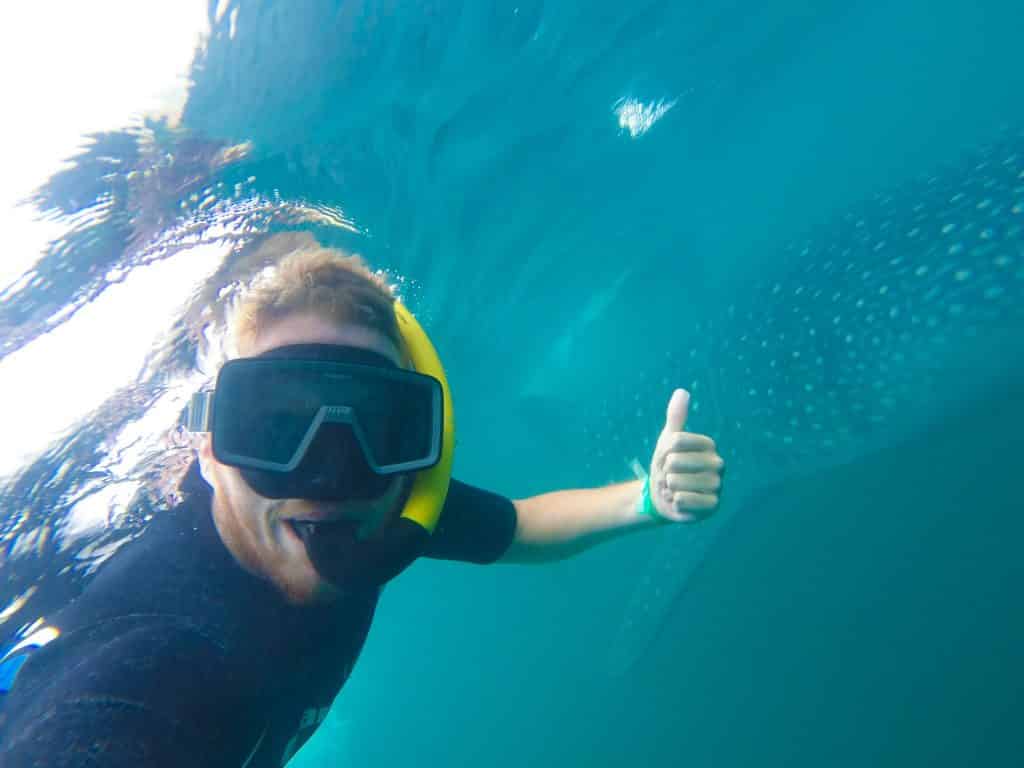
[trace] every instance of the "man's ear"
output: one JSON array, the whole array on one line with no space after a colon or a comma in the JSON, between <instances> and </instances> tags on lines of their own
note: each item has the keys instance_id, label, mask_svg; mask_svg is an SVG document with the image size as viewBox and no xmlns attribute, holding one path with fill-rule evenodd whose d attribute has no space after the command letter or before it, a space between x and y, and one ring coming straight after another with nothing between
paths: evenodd
<instances>
[{"instance_id":1,"label":"man's ear","mask_svg":"<svg viewBox=\"0 0 1024 768\"><path fill-rule=\"evenodd\" d=\"M205 433L198 437L197 456L201 475L208 485L214 488L214 480L216 460L212 453L212 441L209 433Z\"/></svg>"}]
</instances>

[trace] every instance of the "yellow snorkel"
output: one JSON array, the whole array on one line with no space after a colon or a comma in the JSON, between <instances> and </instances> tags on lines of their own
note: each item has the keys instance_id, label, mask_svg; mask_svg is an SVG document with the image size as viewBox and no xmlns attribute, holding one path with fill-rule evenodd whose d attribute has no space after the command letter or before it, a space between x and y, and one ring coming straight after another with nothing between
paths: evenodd
<instances>
[{"instance_id":1,"label":"yellow snorkel","mask_svg":"<svg viewBox=\"0 0 1024 768\"><path fill-rule=\"evenodd\" d=\"M404 305L396 299L394 305L398 328L413 367L419 373L434 377L440 382L443 394L443 428L440 460L432 467L416 473L411 492L401 516L414 522L430 533L435 530L447 495L453 466L455 439L454 412L449 386L440 360L435 348L420 324Z\"/></svg>"}]
</instances>

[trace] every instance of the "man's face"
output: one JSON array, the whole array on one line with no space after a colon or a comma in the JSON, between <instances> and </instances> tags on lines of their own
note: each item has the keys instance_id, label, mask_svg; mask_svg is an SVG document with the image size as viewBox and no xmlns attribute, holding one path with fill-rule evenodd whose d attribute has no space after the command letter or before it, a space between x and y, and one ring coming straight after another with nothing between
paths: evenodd
<instances>
[{"instance_id":1,"label":"man's face","mask_svg":"<svg viewBox=\"0 0 1024 768\"><path fill-rule=\"evenodd\" d=\"M246 482L238 469L221 463L213 456L210 440L207 434L200 444L199 457L202 474L214 491L213 513L217 529L224 543L243 567L273 581L292 601L302 603L333 595L332 587L320 577L289 520L349 520L361 522L360 537L369 535L394 513L403 491L403 484L396 479L378 499L329 502L298 499L269 499L259 495ZM375 331L357 326L340 327L312 313L295 313L269 325L256 339L246 356L255 356L279 347L298 344L328 344L363 348L376 352L401 365L399 352L387 337Z\"/></svg>"}]
</instances>

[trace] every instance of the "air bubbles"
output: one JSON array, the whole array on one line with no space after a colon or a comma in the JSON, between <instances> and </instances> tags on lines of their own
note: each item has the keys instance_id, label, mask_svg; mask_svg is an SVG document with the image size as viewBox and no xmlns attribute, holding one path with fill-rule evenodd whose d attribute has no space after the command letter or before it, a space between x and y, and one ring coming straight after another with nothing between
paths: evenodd
<instances>
[{"instance_id":1,"label":"air bubbles","mask_svg":"<svg viewBox=\"0 0 1024 768\"><path fill-rule=\"evenodd\" d=\"M962 269L957 271L954 275L954 279L958 282L965 282L970 278L971 274L970 270Z\"/></svg>"},{"instance_id":2,"label":"air bubbles","mask_svg":"<svg viewBox=\"0 0 1024 768\"><path fill-rule=\"evenodd\" d=\"M922 277L928 274L929 270L928 266L924 265L920 265L914 272L915 276Z\"/></svg>"},{"instance_id":3,"label":"air bubbles","mask_svg":"<svg viewBox=\"0 0 1024 768\"><path fill-rule=\"evenodd\" d=\"M948 249L948 255L954 256L960 254L964 249L963 243L958 242L951 245Z\"/></svg>"},{"instance_id":4,"label":"air bubbles","mask_svg":"<svg viewBox=\"0 0 1024 768\"><path fill-rule=\"evenodd\" d=\"M884 295L888 293L889 289L890 288L886 285L882 285L879 289L879 293L880 295Z\"/></svg>"},{"instance_id":5,"label":"air bubbles","mask_svg":"<svg viewBox=\"0 0 1024 768\"><path fill-rule=\"evenodd\" d=\"M945 235L951 233L956 227L956 223L946 223L941 229L941 234Z\"/></svg>"}]
</instances>

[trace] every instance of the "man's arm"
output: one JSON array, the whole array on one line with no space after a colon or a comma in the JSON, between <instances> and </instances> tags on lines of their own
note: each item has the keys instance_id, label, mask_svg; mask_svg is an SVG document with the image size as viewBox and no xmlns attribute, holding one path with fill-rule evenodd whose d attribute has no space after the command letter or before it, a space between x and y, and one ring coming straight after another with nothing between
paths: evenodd
<instances>
[{"instance_id":1,"label":"man's arm","mask_svg":"<svg viewBox=\"0 0 1024 768\"><path fill-rule=\"evenodd\" d=\"M653 527L663 521L641 512L642 481L637 480L601 488L557 491L512 501L517 513L516 529L512 543L499 562L514 563L530 563L549 562L567 558L629 531Z\"/></svg>"},{"instance_id":2,"label":"man's arm","mask_svg":"<svg viewBox=\"0 0 1024 768\"><path fill-rule=\"evenodd\" d=\"M669 402L665 422L650 465L648 493L644 496L644 483L638 480L600 488L556 491L514 501L506 497L452 480L438 526L432 535L425 557L480 563L540 563L562 560L631 530L649 528L664 522L690 523L708 516L716 508L724 463L710 437L684 432L689 399L687 391L677 388Z\"/></svg>"},{"instance_id":3,"label":"man's arm","mask_svg":"<svg viewBox=\"0 0 1024 768\"><path fill-rule=\"evenodd\" d=\"M643 495L644 481L638 480L602 488L558 491L513 501L517 519L513 539L500 561L526 563L547 562L564 559L631 530L638 530L666 522L693 522L708 516L717 507L724 464L711 437L684 431L689 407L689 393L681 388L673 392L666 410L666 422L658 439L650 467L648 496Z\"/></svg>"}]
</instances>

